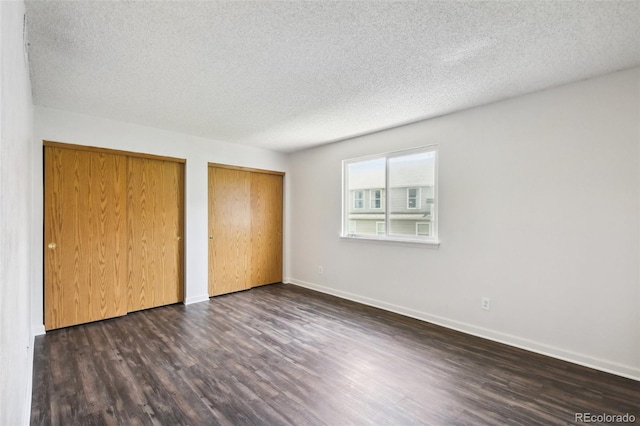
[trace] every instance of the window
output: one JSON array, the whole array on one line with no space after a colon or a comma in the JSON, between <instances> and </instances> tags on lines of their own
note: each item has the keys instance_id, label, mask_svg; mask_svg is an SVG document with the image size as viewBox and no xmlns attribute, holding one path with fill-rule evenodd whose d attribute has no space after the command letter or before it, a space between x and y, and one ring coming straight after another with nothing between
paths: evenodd
<instances>
[{"instance_id":1,"label":"window","mask_svg":"<svg viewBox=\"0 0 640 426\"><path fill-rule=\"evenodd\" d=\"M354 209L363 209L364 207L364 191L360 190L356 191L354 191L353 203Z\"/></svg>"},{"instance_id":2,"label":"window","mask_svg":"<svg viewBox=\"0 0 640 426\"><path fill-rule=\"evenodd\" d=\"M382 206L382 190L380 189L373 189L375 190L370 190L370 208L373 209L380 209Z\"/></svg>"},{"instance_id":3,"label":"window","mask_svg":"<svg viewBox=\"0 0 640 426\"><path fill-rule=\"evenodd\" d=\"M419 196L420 188L407 188L407 209L419 209L420 207L420 201Z\"/></svg>"},{"instance_id":4,"label":"window","mask_svg":"<svg viewBox=\"0 0 640 426\"><path fill-rule=\"evenodd\" d=\"M437 145L347 160L343 160L343 237L406 241L429 243L437 243ZM368 198L367 203L369 208L365 209L365 193Z\"/></svg>"}]
</instances>

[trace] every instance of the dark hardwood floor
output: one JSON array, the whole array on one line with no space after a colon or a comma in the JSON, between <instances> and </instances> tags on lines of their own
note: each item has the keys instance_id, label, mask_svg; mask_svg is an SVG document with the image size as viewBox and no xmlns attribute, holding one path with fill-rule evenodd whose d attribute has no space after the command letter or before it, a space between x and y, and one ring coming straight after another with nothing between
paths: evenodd
<instances>
[{"instance_id":1,"label":"dark hardwood floor","mask_svg":"<svg viewBox=\"0 0 640 426\"><path fill-rule=\"evenodd\" d=\"M53 331L36 339L31 423L35 425L139 425L148 424L171 425L395 425L416 424L439 425L547 425L576 423L574 412L633 414L639 424L640 383L460 333L384 311L290 285L278 284L220 297L189 306L175 305L129 314L125 317Z\"/></svg>"}]
</instances>

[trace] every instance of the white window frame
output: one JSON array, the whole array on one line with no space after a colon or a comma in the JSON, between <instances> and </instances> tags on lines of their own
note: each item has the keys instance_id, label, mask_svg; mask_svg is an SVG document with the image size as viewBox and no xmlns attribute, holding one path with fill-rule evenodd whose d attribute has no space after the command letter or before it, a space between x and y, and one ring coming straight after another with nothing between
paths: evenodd
<instances>
[{"instance_id":1,"label":"white window frame","mask_svg":"<svg viewBox=\"0 0 640 426\"><path fill-rule=\"evenodd\" d=\"M370 198L370 207L371 209L375 209L377 210L382 208L383 204L383 189L379 188L375 189L373 189L369 190ZM373 195L375 191L379 191L380 197L378 198L374 198ZM377 207L374 206L374 202L375 200L379 201L379 206Z\"/></svg>"},{"instance_id":2,"label":"white window frame","mask_svg":"<svg viewBox=\"0 0 640 426\"><path fill-rule=\"evenodd\" d=\"M342 231L340 236L343 238L369 240L389 241L403 243L412 243L436 246L440 244L438 236L438 145L428 145L411 149L385 153L343 160L343 174L342 178L343 188L342 217ZM401 157L428 152L434 152L434 164L433 201L431 205L430 230L432 234L426 237L422 235L403 235L389 234L389 219L390 213L387 200L383 193L389 194L389 161L397 157ZM385 235L360 235L349 232L349 216L350 210L347 206L354 207L354 202L351 198L349 187L349 165L360 162L374 160L385 159L386 166L385 179L385 187L381 188L381 206L384 210ZM418 191L418 206L422 205L420 201L421 187L416 187ZM379 228L376 223L376 234Z\"/></svg>"},{"instance_id":3,"label":"white window frame","mask_svg":"<svg viewBox=\"0 0 640 426\"><path fill-rule=\"evenodd\" d=\"M376 235L380 235L384 236L386 232L386 222L384 221L376 221ZM379 226L382 225L382 233L380 233L380 231Z\"/></svg>"},{"instance_id":4,"label":"white window frame","mask_svg":"<svg viewBox=\"0 0 640 426\"><path fill-rule=\"evenodd\" d=\"M407 209L411 210L420 209L421 207L421 188L419 187L409 187L406 189L407 199ZM417 190L416 191L416 197L415 195L416 206L414 207L410 207L410 199L413 197L410 197L409 192L413 189Z\"/></svg>"},{"instance_id":5,"label":"white window frame","mask_svg":"<svg viewBox=\"0 0 640 426\"><path fill-rule=\"evenodd\" d=\"M360 210L364 209L365 203L365 191L363 190L354 190L353 193L353 209L356 210ZM360 193L363 197L357 199L356 194ZM361 201L361 205L359 208L356 204L357 201Z\"/></svg>"}]
</instances>

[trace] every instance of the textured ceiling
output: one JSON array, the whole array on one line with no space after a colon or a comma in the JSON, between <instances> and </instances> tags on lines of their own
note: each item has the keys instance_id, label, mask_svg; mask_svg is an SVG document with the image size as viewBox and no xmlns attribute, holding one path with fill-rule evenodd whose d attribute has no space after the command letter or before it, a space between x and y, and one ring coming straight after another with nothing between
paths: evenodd
<instances>
[{"instance_id":1,"label":"textured ceiling","mask_svg":"<svg viewBox=\"0 0 640 426\"><path fill-rule=\"evenodd\" d=\"M30 67L35 105L83 113L237 143L283 151L292 151L431 117L569 82L640 65L640 1L574 2L451 2L257 1L253 2L103 1L27 1Z\"/></svg>"}]
</instances>

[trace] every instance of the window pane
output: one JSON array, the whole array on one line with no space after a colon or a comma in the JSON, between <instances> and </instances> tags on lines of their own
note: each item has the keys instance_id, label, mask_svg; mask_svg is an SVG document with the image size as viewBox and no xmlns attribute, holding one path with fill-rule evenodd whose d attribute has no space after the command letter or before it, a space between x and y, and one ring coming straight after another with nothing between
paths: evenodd
<instances>
[{"instance_id":1,"label":"window pane","mask_svg":"<svg viewBox=\"0 0 640 426\"><path fill-rule=\"evenodd\" d=\"M435 167L435 153L431 152L421 153L389 158L389 186L388 190L389 230L389 235L406 236L411 236L415 238L427 239L431 236L432 208L434 201Z\"/></svg>"},{"instance_id":2,"label":"window pane","mask_svg":"<svg viewBox=\"0 0 640 426\"><path fill-rule=\"evenodd\" d=\"M347 165L349 199L354 201L349 203L349 209L347 213L347 219L349 223L353 222L355 231L354 234L361 235L378 235L378 227L376 222L384 221L385 211L383 191L379 188L385 188L385 158L378 158L378 159L354 162Z\"/></svg>"},{"instance_id":3,"label":"window pane","mask_svg":"<svg viewBox=\"0 0 640 426\"><path fill-rule=\"evenodd\" d=\"M418 188L408 188L407 191L407 208L412 209L419 208L418 204L419 198L418 194L419 190Z\"/></svg>"},{"instance_id":4,"label":"window pane","mask_svg":"<svg viewBox=\"0 0 640 426\"><path fill-rule=\"evenodd\" d=\"M382 206L382 197L381 199L382 190L378 189L374 190L370 190L370 198L371 208L374 209L380 209Z\"/></svg>"},{"instance_id":5,"label":"window pane","mask_svg":"<svg viewBox=\"0 0 640 426\"><path fill-rule=\"evenodd\" d=\"M364 206L364 191L354 191L353 194L353 198L354 202L353 205L354 209L362 209Z\"/></svg>"}]
</instances>

